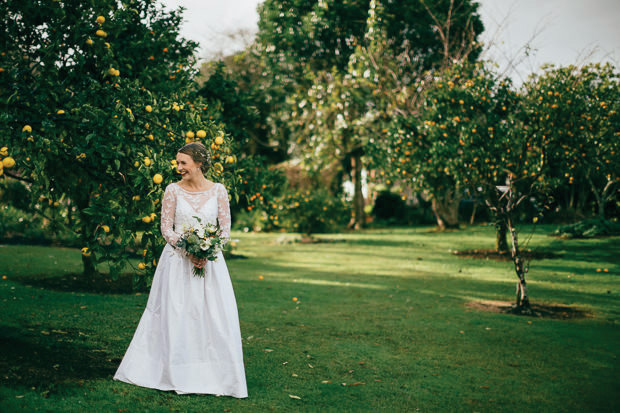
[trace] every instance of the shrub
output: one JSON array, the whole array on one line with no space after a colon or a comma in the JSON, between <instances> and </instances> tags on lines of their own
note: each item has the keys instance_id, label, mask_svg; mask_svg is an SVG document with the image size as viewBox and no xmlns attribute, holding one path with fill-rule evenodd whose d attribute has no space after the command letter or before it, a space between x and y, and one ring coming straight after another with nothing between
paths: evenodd
<instances>
[{"instance_id":1,"label":"shrub","mask_svg":"<svg viewBox=\"0 0 620 413\"><path fill-rule=\"evenodd\" d=\"M332 195L325 189L318 189L313 191L300 191L296 190L287 192L278 199L274 206L274 213L267 216L274 226L286 229L291 232L299 232L308 235L319 233L336 232L347 224L351 216L350 206L339 198Z\"/></svg>"},{"instance_id":2,"label":"shrub","mask_svg":"<svg viewBox=\"0 0 620 413\"><path fill-rule=\"evenodd\" d=\"M559 227L554 233L554 235L561 236L567 238L591 238L596 237L620 235L620 223L609 220L605 220L597 218L594 218Z\"/></svg>"}]
</instances>

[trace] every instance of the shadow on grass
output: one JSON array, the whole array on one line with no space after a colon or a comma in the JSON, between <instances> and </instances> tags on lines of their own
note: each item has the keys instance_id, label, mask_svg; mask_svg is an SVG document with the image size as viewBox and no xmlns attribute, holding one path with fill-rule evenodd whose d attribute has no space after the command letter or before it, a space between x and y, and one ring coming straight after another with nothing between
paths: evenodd
<instances>
[{"instance_id":1,"label":"shadow on grass","mask_svg":"<svg viewBox=\"0 0 620 413\"><path fill-rule=\"evenodd\" d=\"M33 387L44 393L56 391L63 387L74 385L82 385L84 380L106 377L112 377L121 359L112 359L105 349L90 348L83 345L86 333L73 329L55 330L36 326L21 328L2 326L0 330L0 385L12 388Z\"/></svg>"},{"instance_id":2,"label":"shadow on grass","mask_svg":"<svg viewBox=\"0 0 620 413\"><path fill-rule=\"evenodd\" d=\"M133 280L133 274L126 273L114 278L107 274L98 274L92 277L88 277L78 273L71 273L58 276L53 276L46 274L40 274L25 276L14 278L14 281L18 282L24 285L58 291L67 292L80 292L110 294L129 294L139 292L147 292L149 289L143 286L134 287Z\"/></svg>"}]
</instances>

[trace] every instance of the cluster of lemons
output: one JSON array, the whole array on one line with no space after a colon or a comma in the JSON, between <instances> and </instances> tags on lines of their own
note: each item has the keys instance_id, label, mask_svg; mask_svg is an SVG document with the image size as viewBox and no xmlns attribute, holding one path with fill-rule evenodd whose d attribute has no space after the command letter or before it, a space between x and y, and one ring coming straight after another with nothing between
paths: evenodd
<instances>
[{"instance_id":1,"label":"cluster of lemons","mask_svg":"<svg viewBox=\"0 0 620 413\"><path fill-rule=\"evenodd\" d=\"M4 175L4 169L9 169L14 167L16 163L15 159L9 155L9 148L6 146L2 146L0 149L0 176ZM31 133L33 128L29 125L25 125L22 130L22 132L27 133Z\"/></svg>"}]
</instances>

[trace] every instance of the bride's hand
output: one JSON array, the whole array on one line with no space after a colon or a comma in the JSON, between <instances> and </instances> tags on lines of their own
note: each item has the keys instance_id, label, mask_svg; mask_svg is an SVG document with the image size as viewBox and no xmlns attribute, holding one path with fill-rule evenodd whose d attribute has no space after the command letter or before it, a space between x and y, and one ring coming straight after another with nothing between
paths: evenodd
<instances>
[{"instance_id":1,"label":"bride's hand","mask_svg":"<svg viewBox=\"0 0 620 413\"><path fill-rule=\"evenodd\" d=\"M206 264L207 260L198 258L193 255L190 254L189 257L193 265L198 268L203 268Z\"/></svg>"}]
</instances>

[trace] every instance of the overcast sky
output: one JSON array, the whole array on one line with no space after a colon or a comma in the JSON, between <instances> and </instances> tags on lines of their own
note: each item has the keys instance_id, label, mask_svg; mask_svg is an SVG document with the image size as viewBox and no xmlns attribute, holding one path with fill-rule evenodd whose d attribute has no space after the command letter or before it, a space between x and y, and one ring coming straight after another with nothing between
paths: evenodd
<instances>
[{"instance_id":1,"label":"overcast sky","mask_svg":"<svg viewBox=\"0 0 620 413\"><path fill-rule=\"evenodd\" d=\"M516 69L509 72L515 82L519 83L543 63L554 63L558 65L579 64L585 61L610 61L620 68L620 0L480 0L480 12L486 29L481 39L490 46L486 56L497 62L502 70L506 68L509 61L518 62ZM182 33L185 37L199 42L201 46L200 55L207 58L222 53L229 53L240 49L245 41L250 41L257 29L258 15L256 9L261 0L164 0L165 7L174 8L181 6L186 8ZM227 34L240 32L244 34L241 38L231 40ZM527 58L525 47L530 46Z\"/></svg>"}]
</instances>

